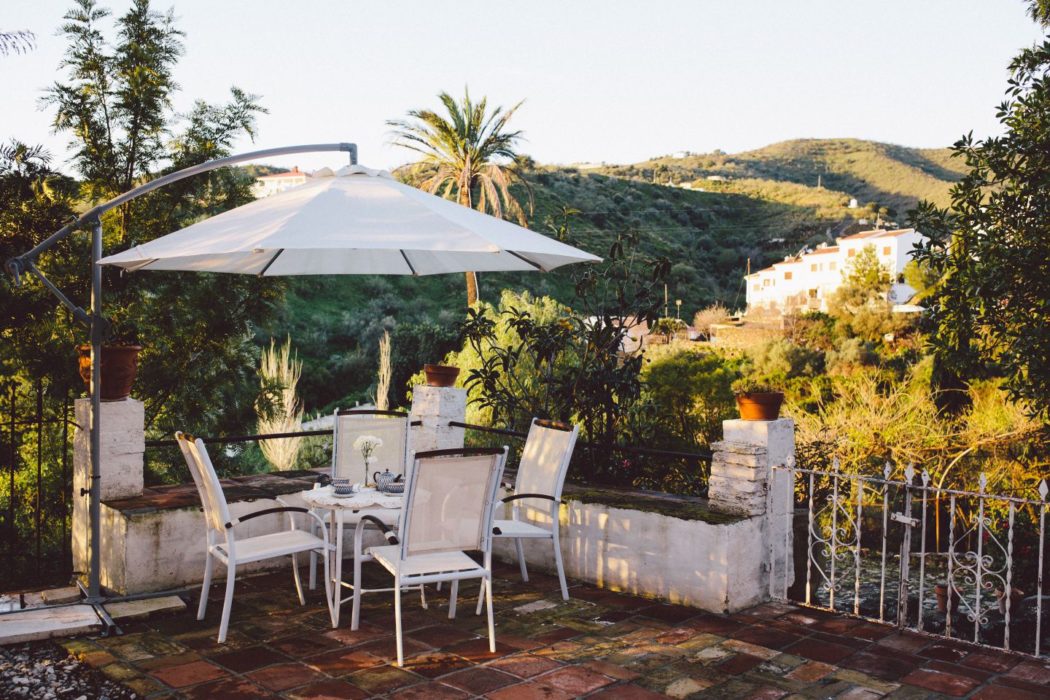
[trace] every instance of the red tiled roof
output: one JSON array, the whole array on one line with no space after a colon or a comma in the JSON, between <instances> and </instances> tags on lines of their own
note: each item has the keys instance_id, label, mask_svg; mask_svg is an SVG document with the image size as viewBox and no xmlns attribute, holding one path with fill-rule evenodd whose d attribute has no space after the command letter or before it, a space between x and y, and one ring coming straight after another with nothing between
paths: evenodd
<instances>
[{"instance_id":1,"label":"red tiled roof","mask_svg":"<svg viewBox=\"0 0 1050 700\"><path fill-rule=\"evenodd\" d=\"M901 229L889 231L884 231L873 237L876 238L882 238L895 237L907 234L913 233L915 229L909 228L907 229Z\"/></svg>"},{"instance_id":2,"label":"red tiled roof","mask_svg":"<svg viewBox=\"0 0 1050 700\"><path fill-rule=\"evenodd\" d=\"M869 238L885 233L884 229L877 229L860 232L844 237L839 240L853 240Z\"/></svg>"}]
</instances>

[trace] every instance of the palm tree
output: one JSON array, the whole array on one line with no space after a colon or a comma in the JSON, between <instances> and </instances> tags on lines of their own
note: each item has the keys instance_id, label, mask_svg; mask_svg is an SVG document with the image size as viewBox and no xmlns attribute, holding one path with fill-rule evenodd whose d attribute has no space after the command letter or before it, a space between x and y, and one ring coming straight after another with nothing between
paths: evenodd
<instances>
[{"instance_id":1,"label":"palm tree","mask_svg":"<svg viewBox=\"0 0 1050 700\"><path fill-rule=\"evenodd\" d=\"M409 111L405 120L390 120L386 124L394 128L392 143L417 152L423 156L412 170L418 186L431 193L439 193L446 198L454 198L459 203L502 218L513 217L523 226L528 223L522 205L510 191L511 184L518 181L525 186L531 211L533 195L518 166L519 155L514 146L522 136L522 131L507 131L507 123L523 101L508 110L498 107L488 114L486 97L476 103L471 100L469 90L465 90L462 100L458 101L444 91L438 95L448 116L426 109ZM467 272L466 279L468 305L473 305L478 299L477 273Z\"/></svg>"}]
</instances>

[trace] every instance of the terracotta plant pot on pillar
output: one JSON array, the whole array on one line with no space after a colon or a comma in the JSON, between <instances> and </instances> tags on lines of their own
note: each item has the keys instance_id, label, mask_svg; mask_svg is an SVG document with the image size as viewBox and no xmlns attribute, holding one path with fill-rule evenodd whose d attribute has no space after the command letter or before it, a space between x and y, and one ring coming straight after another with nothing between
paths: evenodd
<instances>
[{"instance_id":1,"label":"terracotta plant pot on pillar","mask_svg":"<svg viewBox=\"0 0 1050 700\"><path fill-rule=\"evenodd\" d=\"M101 356L101 378L100 395L102 401L116 401L128 398L137 373L139 352L143 349L141 345L103 345ZM79 359L79 372L87 387L90 388L91 373L90 344L78 345Z\"/></svg>"},{"instance_id":2,"label":"terracotta plant pot on pillar","mask_svg":"<svg viewBox=\"0 0 1050 700\"><path fill-rule=\"evenodd\" d=\"M745 380L734 385L735 396L741 419L752 421L771 421L777 419L784 399L784 394L773 387L750 380Z\"/></svg>"},{"instance_id":3,"label":"terracotta plant pot on pillar","mask_svg":"<svg viewBox=\"0 0 1050 700\"><path fill-rule=\"evenodd\" d=\"M450 387L454 385L460 371L459 367L431 364L425 364L424 370L428 386L437 387Z\"/></svg>"}]
</instances>

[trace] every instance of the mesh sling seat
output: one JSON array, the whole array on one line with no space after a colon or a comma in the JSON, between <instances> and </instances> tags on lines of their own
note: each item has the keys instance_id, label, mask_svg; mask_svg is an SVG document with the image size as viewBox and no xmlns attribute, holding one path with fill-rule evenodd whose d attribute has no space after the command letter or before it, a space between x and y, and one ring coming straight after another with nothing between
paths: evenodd
<instances>
[{"instance_id":1,"label":"mesh sling seat","mask_svg":"<svg viewBox=\"0 0 1050 700\"><path fill-rule=\"evenodd\" d=\"M305 603L296 557L301 552L320 552L327 568L331 546L323 526L320 537L310 530L297 528L292 513L301 513L321 521L317 516L305 508L284 505L280 507L264 509L231 519L227 502L203 441L177 431L175 437L186 461L201 498L206 526L206 562L197 619L204 620L215 560L227 567L226 590L218 637L218 643L225 643L232 605L237 566L257 561L291 555L293 566L293 576L300 604ZM236 527L259 516L288 513L290 529L269 534L240 538L236 536ZM326 599L330 600L330 583L326 576Z\"/></svg>"},{"instance_id":2,"label":"mesh sling seat","mask_svg":"<svg viewBox=\"0 0 1050 700\"><path fill-rule=\"evenodd\" d=\"M331 478L343 478L364 484L371 480L371 472L388 470L396 474L404 474L408 465L410 419L408 414L403 412L366 409L338 409L334 412L333 433L333 449ZM365 435L377 437L382 440L383 445L374 451L372 465L366 467L363 455L352 446L358 438ZM309 587L312 591L316 585L316 555L311 555ZM396 515L381 513L375 515L390 525L396 523ZM359 518L352 515L343 521L346 526L355 526ZM361 552L355 552L355 557Z\"/></svg>"},{"instance_id":3,"label":"mesh sling seat","mask_svg":"<svg viewBox=\"0 0 1050 700\"><path fill-rule=\"evenodd\" d=\"M397 654L398 666L404 665L401 616L401 594L403 588L447 581L451 582L449 617L454 619L459 580L481 579L488 601L488 626L490 651L495 652L495 641L491 586L492 519L507 452L505 448L451 449L417 453L407 484L397 535L384 523L367 515L361 520L380 527L390 544L369 549L368 554L393 576ZM481 552L481 564L468 555L469 551ZM356 609L360 581L354 580Z\"/></svg>"},{"instance_id":4,"label":"mesh sling seat","mask_svg":"<svg viewBox=\"0 0 1050 700\"><path fill-rule=\"evenodd\" d=\"M502 499L502 503L512 503L511 518L494 520L494 538L514 538L522 578L525 582L529 581L522 539L549 539L552 543L555 562L563 600L569 599L560 544L560 526L559 513L564 482L580 428L557 422L534 418L530 426L517 472L513 494ZM479 596L478 607L479 614L483 601Z\"/></svg>"}]
</instances>

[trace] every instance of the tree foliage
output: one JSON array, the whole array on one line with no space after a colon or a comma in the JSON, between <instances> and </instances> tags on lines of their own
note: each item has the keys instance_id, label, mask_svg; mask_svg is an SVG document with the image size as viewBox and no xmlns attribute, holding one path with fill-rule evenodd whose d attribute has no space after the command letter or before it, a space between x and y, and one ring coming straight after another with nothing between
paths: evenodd
<instances>
[{"instance_id":1,"label":"tree foliage","mask_svg":"<svg viewBox=\"0 0 1050 700\"><path fill-rule=\"evenodd\" d=\"M519 168L521 156L514 150L523 132L509 130L508 123L522 103L518 103L508 110L498 107L489 112L486 97L475 103L466 89L463 98L458 101L444 91L437 96L445 109L446 115L427 109L409 110L407 119L391 120L386 123L395 129L393 143L421 154L422 160L408 174L421 188L500 218L513 217L524 227L527 223L525 211L509 187L516 181L525 185L531 209L532 193ZM468 306L477 302L477 283L475 273L467 273Z\"/></svg>"},{"instance_id":2,"label":"tree foliage","mask_svg":"<svg viewBox=\"0 0 1050 700\"><path fill-rule=\"evenodd\" d=\"M162 15L152 10L148 0L137 0L115 23L114 40L107 39L109 11L90 0L76 0L61 31L68 43L60 77L46 92L41 102L54 113L54 129L71 137L73 166L82 179L79 193L49 169L42 155L24 147L7 161L4 215L4 253L21 253L68 221L75 197L92 206L158 175L227 155L236 139L253 133L255 116L262 111L256 97L234 88L227 104L196 102L186 115L176 115L171 107L174 67L182 51L181 36L170 13ZM280 283L243 276L170 273L123 274L106 268L103 277L103 304L117 337L145 343L135 394L146 402L147 427L163 435L182 428L199 434L240 430L254 422L252 403L256 393L254 323L267 319L280 292ZM235 170L225 169L175 183L112 211L103 217L105 250L109 252L167 234L201 218L249 202L251 180ZM73 345L86 339L86 330L75 325L39 285L29 284L10 292L5 306L19 330L14 346L6 349L18 371L34 376L64 377L68 387L76 384ZM39 259L46 274L78 304L87 306L90 265L86 236L74 235Z\"/></svg>"},{"instance_id":3,"label":"tree foliage","mask_svg":"<svg viewBox=\"0 0 1050 700\"><path fill-rule=\"evenodd\" d=\"M979 141L967 134L954 145L954 155L965 163L969 173L953 187L951 208L939 208L925 201L912 215L913 222L928 236L914 256L939 279L927 300L930 319L936 330L929 339L946 376L968 381L999 375L1014 398L1026 402L1034 414L1050 421L1050 199L1046 196L1050 188L1050 36L1043 43L1022 51L1012 62L1006 98L996 112L1005 133ZM1045 3L1032 3L1032 14L1046 23Z\"/></svg>"}]
</instances>

